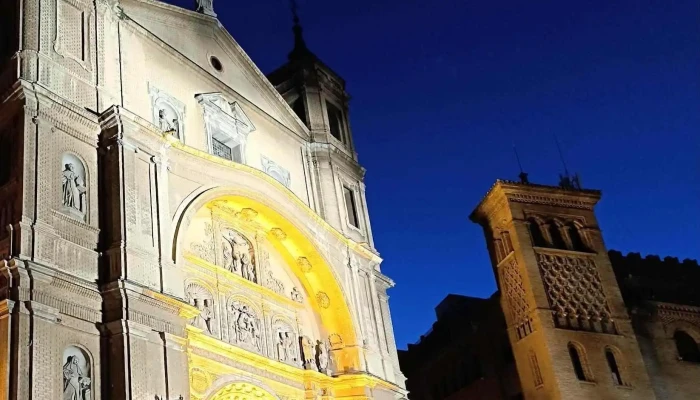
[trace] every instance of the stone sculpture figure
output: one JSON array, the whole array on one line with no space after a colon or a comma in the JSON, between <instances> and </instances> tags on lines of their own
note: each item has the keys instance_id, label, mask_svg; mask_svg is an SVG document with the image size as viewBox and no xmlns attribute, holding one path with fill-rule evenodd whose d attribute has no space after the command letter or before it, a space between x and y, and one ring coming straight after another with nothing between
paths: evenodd
<instances>
[{"instance_id":1,"label":"stone sculpture figure","mask_svg":"<svg viewBox=\"0 0 700 400\"><path fill-rule=\"evenodd\" d=\"M297 302L299 303L303 303L303 296L297 287L293 287L290 296L292 300Z\"/></svg>"},{"instance_id":2,"label":"stone sculpture figure","mask_svg":"<svg viewBox=\"0 0 700 400\"><path fill-rule=\"evenodd\" d=\"M90 388L91 382L90 378L85 376L78 363L78 360L76 356L69 356L63 367L63 400L90 400L91 396L91 392Z\"/></svg>"},{"instance_id":3,"label":"stone sculpture figure","mask_svg":"<svg viewBox=\"0 0 700 400\"><path fill-rule=\"evenodd\" d=\"M286 345L286 338L289 334L288 332L278 331L277 346L276 344L278 355L278 360L285 362L289 360L290 356L288 349Z\"/></svg>"},{"instance_id":4,"label":"stone sculpture figure","mask_svg":"<svg viewBox=\"0 0 700 400\"><path fill-rule=\"evenodd\" d=\"M213 0L196 0L196 4L197 8L196 11L199 12L203 13L207 15L216 16L213 9Z\"/></svg>"},{"instance_id":5,"label":"stone sculpture figure","mask_svg":"<svg viewBox=\"0 0 700 400\"><path fill-rule=\"evenodd\" d=\"M301 347L301 351L303 359L303 367L308 370L317 370L317 366L315 356L314 347L312 342L309 338L305 336L301 336L300 339Z\"/></svg>"},{"instance_id":6,"label":"stone sculpture figure","mask_svg":"<svg viewBox=\"0 0 700 400\"><path fill-rule=\"evenodd\" d=\"M65 169L62 174L62 203L64 207L78 211L83 215L85 212L85 205L83 199L84 194L86 193L86 189L83 178L79 174L75 172L75 166L71 163L65 164Z\"/></svg>"},{"instance_id":7,"label":"stone sculpture figure","mask_svg":"<svg viewBox=\"0 0 700 400\"><path fill-rule=\"evenodd\" d=\"M172 122L168 121L168 117L166 115L166 110L161 108L158 112L158 119L159 129L164 132L169 132L177 130L174 127L176 121L177 123L177 119L173 119Z\"/></svg>"},{"instance_id":8,"label":"stone sculpture figure","mask_svg":"<svg viewBox=\"0 0 700 400\"><path fill-rule=\"evenodd\" d=\"M233 313L234 329L236 333L236 338L239 343L246 344L253 347L259 351L261 348L261 338L258 319L249 308L247 305L242 305L236 302L231 307Z\"/></svg>"},{"instance_id":9,"label":"stone sculpture figure","mask_svg":"<svg viewBox=\"0 0 700 400\"><path fill-rule=\"evenodd\" d=\"M316 346L316 359L318 367L319 372L326 374L330 372L328 368L329 360L328 353L328 349L325 342L318 340Z\"/></svg>"},{"instance_id":10,"label":"stone sculpture figure","mask_svg":"<svg viewBox=\"0 0 700 400\"><path fill-rule=\"evenodd\" d=\"M242 253L241 256L240 262L242 275L244 279L257 283L257 281L255 273L255 269L253 264L248 253Z\"/></svg>"},{"instance_id":11,"label":"stone sculpture figure","mask_svg":"<svg viewBox=\"0 0 700 400\"><path fill-rule=\"evenodd\" d=\"M236 232L229 229L228 235L224 235L224 239L229 243L231 256L231 261L227 268L232 272L237 272L241 269L242 259L245 253L248 263L252 264L250 257L250 246L245 238Z\"/></svg>"},{"instance_id":12,"label":"stone sculpture figure","mask_svg":"<svg viewBox=\"0 0 700 400\"><path fill-rule=\"evenodd\" d=\"M204 299L202 308L200 311L200 317L203 321L207 332L211 334L212 332L211 325L211 321L213 317L213 312L212 305L209 299Z\"/></svg>"}]
</instances>

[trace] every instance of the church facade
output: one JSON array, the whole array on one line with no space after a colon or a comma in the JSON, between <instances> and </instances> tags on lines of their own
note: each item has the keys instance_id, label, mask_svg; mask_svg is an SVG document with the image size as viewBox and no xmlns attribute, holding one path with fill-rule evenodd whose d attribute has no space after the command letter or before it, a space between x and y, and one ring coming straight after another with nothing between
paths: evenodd
<instances>
[{"instance_id":1,"label":"church facade","mask_svg":"<svg viewBox=\"0 0 700 400\"><path fill-rule=\"evenodd\" d=\"M0 52L0 136L6 161L0 172L0 253L3 260L0 281L0 399L96 399L201 400L402 399L407 395L397 359L387 293L393 282L380 271L381 258L374 247L363 180L348 121L348 98L344 81L305 46L299 25L295 26L295 45L287 63L266 77L218 21L211 1L199 1L196 10L187 10L154 0L9 0L3 2L3 43Z\"/></svg>"}]
</instances>

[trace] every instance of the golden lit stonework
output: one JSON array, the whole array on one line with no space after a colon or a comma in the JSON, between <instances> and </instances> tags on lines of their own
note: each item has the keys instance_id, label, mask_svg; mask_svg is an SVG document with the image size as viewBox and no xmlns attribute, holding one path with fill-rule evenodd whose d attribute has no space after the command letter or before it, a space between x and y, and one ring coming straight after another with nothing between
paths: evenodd
<instances>
[{"instance_id":1,"label":"golden lit stonework","mask_svg":"<svg viewBox=\"0 0 700 400\"><path fill-rule=\"evenodd\" d=\"M311 263L309 261L306 257L299 257L297 260L297 264L298 264L302 272L307 273L311 271L312 267Z\"/></svg>"}]
</instances>

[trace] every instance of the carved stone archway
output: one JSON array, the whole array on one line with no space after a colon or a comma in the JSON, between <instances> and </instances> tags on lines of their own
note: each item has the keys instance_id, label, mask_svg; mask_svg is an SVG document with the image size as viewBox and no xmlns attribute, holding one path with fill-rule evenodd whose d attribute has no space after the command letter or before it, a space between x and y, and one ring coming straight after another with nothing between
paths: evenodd
<instances>
[{"instance_id":1,"label":"carved stone archway","mask_svg":"<svg viewBox=\"0 0 700 400\"><path fill-rule=\"evenodd\" d=\"M209 400L279 400L279 398L256 384L244 381L239 381L230 383L217 390L205 399Z\"/></svg>"},{"instance_id":2,"label":"carved stone archway","mask_svg":"<svg viewBox=\"0 0 700 400\"><path fill-rule=\"evenodd\" d=\"M239 215L239 218L254 220L257 226L263 226L269 242L282 257L289 270L297 277L305 292L309 294L309 303L320 318L323 326L329 336L340 336L342 343L340 347L333 350L335 370L340 373L357 371L362 369L360 347L357 342L356 325L345 293L335 270L326 257L318 248L308 231L309 227L303 225L316 224L315 220L302 222L282 214L261 198L259 193L254 193L223 187L206 189L187 199L183 209L179 213L179 218L175 221L177 227L173 243L173 251L176 264L183 263L183 239L187 234L194 215L204 207L224 207Z\"/></svg>"}]
</instances>

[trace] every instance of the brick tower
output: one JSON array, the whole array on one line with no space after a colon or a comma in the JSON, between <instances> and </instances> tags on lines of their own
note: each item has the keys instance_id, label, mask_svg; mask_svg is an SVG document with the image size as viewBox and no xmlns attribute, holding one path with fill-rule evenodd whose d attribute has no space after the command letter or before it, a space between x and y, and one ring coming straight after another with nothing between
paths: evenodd
<instances>
[{"instance_id":1,"label":"brick tower","mask_svg":"<svg viewBox=\"0 0 700 400\"><path fill-rule=\"evenodd\" d=\"M483 227L501 297L501 305L506 318L509 338L513 349L525 399L655 399L632 326L620 293L594 212L594 207L600 198L600 191L580 189L571 185L549 186L503 181L497 181L471 215L470 219Z\"/></svg>"}]
</instances>

